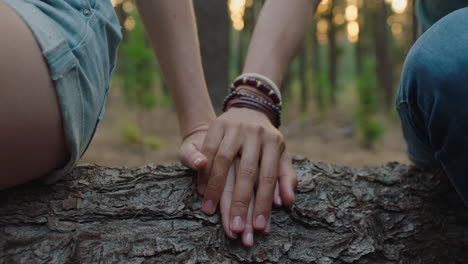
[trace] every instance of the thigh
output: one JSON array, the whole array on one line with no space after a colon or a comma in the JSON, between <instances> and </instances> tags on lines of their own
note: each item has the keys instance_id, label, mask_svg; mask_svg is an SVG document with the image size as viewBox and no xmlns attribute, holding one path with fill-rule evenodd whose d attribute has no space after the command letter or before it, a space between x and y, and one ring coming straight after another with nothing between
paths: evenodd
<instances>
[{"instance_id":1,"label":"thigh","mask_svg":"<svg viewBox=\"0 0 468 264\"><path fill-rule=\"evenodd\" d=\"M47 66L42 56L40 48L32 33L20 17L0 0L0 136L0 190L43 176L64 164L67 154L60 111L55 92L55 88Z\"/></svg>"}]
</instances>

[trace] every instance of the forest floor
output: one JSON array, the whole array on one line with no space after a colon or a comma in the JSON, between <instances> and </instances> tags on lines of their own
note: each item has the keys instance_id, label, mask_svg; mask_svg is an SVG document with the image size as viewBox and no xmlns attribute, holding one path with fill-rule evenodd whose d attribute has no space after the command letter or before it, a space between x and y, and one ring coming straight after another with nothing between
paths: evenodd
<instances>
[{"instance_id":1,"label":"forest floor","mask_svg":"<svg viewBox=\"0 0 468 264\"><path fill-rule=\"evenodd\" d=\"M95 163L101 165L115 167L130 166L139 166L150 163L165 164L177 161L177 153L180 140L175 110L161 107L150 111L141 111L129 110L118 91L115 87L109 96L104 117L87 152L79 163ZM336 164L340 164L352 167L379 166L394 161L405 163L409 163L405 151L405 145L398 122L389 118L382 118L385 128L385 133L372 150L362 148L359 142L359 136L352 122L351 111L342 110L329 111L325 118L312 117L308 118L301 117L292 111L288 112L281 129L285 136L289 152L305 156L311 159ZM144 124L145 136L155 136L160 143L158 148L154 149L126 143L122 134L122 127L130 121L135 124Z\"/></svg>"}]
</instances>

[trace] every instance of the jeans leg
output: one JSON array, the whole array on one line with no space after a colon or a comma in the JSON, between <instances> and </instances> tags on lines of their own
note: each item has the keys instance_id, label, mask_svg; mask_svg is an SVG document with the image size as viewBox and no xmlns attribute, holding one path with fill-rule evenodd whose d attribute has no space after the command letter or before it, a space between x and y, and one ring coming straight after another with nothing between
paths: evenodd
<instances>
[{"instance_id":1,"label":"jeans leg","mask_svg":"<svg viewBox=\"0 0 468 264\"><path fill-rule=\"evenodd\" d=\"M410 107L409 104L400 98L398 98L397 108L400 118L402 131L407 145L407 154L410 159L417 167L426 168L440 167L437 161L434 157L434 152L427 138L424 134L424 129L420 122L417 118L414 112Z\"/></svg>"},{"instance_id":2,"label":"jeans leg","mask_svg":"<svg viewBox=\"0 0 468 264\"><path fill-rule=\"evenodd\" d=\"M460 195L468 202L468 26L468 7L454 12L441 19L424 33L410 50L404 65L397 101L397 107L399 111L404 135L407 142L409 156L417 165L427 167L441 166L450 178Z\"/></svg>"}]
</instances>

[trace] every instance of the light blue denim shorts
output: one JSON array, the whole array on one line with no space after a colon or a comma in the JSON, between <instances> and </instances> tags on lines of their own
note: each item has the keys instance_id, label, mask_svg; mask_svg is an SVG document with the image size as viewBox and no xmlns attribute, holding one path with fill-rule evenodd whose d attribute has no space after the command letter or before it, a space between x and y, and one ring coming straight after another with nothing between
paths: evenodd
<instances>
[{"instance_id":1,"label":"light blue denim shorts","mask_svg":"<svg viewBox=\"0 0 468 264\"><path fill-rule=\"evenodd\" d=\"M41 47L43 56L48 64L52 80L54 81L58 100L61 110L66 142L69 155L67 165L52 172L42 179L47 183L55 182L72 170L86 150L102 117L106 99L110 88L109 83L115 64L118 46L122 38L121 28L114 10L109 0L2 0L26 22Z\"/></svg>"}]
</instances>

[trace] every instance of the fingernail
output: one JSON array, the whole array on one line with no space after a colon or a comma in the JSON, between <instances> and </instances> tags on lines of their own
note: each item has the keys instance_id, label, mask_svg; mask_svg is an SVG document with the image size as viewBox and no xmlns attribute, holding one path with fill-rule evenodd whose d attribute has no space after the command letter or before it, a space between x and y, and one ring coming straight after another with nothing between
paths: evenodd
<instances>
[{"instance_id":1,"label":"fingernail","mask_svg":"<svg viewBox=\"0 0 468 264\"><path fill-rule=\"evenodd\" d=\"M244 227L243 226L242 220L240 216L236 216L233 218L232 225L232 229L235 231L242 231Z\"/></svg>"},{"instance_id":2,"label":"fingernail","mask_svg":"<svg viewBox=\"0 0 468 264\"><path fill-rule=\"evenodd\" d=\"M194 166L196 167L200 166L198 165L204 160L201 158L196 158L194 162Z\"/></svg>"},{"instance_id":3,"label":"fingernail","mask_svg":"<svg viewBox=\"0 0 468 264\"><path fill-rule=\"evenodd\" d=\"M252 233L248 233L246 236L246 243L250 246L254 245L253 244L253 235Z\"/></svg>"},{"instance_id":4,"label":"fingernail","mask_svg":"<svg viewBox=\"0 0 468 264\"><path fill-rule=\"evenodd\" d=\"M203 211L208 214L212 214L214 210L214 205L212 200L206 200L208 201L204 201L203 206Z\"/></svg>"},{"instance_id":5,"label":"fingernail","mask_svg":"<svg viewBox=\"0 0 468 264\"><path fill-rule=\"evenodd\" d=\"M257 228L264 229L266 225L266 220L264 216L263 215L259 215L256 217L255 224L255 225Z\"/></svg>"},{"instance_id":6,"label":"fingernail","mask_svg":"<svg viewBox=\"0 0 468 264\"><path fill-rule=\"evenodd\" d=\"M199 192L203 195L204 195L206 187L206 185L205 184L201 184L199 188Z\"/></svg>"}]
</instances>

